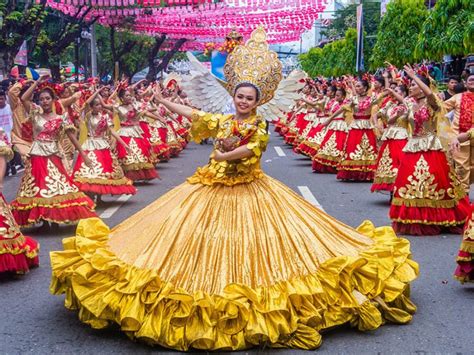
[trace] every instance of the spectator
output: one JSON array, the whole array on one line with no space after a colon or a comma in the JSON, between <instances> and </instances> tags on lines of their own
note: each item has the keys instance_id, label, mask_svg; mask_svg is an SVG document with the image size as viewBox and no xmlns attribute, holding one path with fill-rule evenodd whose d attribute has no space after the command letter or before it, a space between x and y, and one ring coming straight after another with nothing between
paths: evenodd
<instances>
[{"instance_id":1,"label":"spectator","mask_svg":"<svg viewBox=\"0 0 474 355\"><path fill-rule=\"evenodd\" d=\"M447 90L444 91L440 93L440 98L444 101L448 100L453 96L456 94L455 88L461 83L459 76L450 76L449 79L447 86Z\"/></svg>"},{"instance_id":2,"label":"spectator","mask_svg":"<svg viewBox=\"0 0 474 355\"><path fill-rule=\"evenodd\" d=\"M11 141L11 133L13 126L12 112L10 106L7 102L7 97L5 91L0 91L0 126L5 132L7 138L10 143ZM16 172L15 159L7 163L7 176L10 172L14 175Z\"/></svg>"}]
</instances>

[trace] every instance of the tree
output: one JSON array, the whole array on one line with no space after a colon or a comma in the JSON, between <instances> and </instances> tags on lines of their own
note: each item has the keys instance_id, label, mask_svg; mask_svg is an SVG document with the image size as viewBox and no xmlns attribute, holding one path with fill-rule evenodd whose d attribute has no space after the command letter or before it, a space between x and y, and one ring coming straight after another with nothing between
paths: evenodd
<instances>
[{"instance_id":1,"label":"tree","mask_svg":"<svg viewBox=\"0 0 474 355\"><path fill-rule=\"evenodd\" d=\"M35 43L45 16L45 10L46 0L40 0L39 2L33 1L24 1L20 2L14 1L0 1L0 22L0 74L7 75L14 64L14 59L20 48L24 40L30 40L33 48Z\"/></svg>"},{"instance_id":2,"label":"tree","mask_svg":"<svg viewBox=\"0 0 474 355\"><path fill-rule=\"evenodd\" d=\"M334 18L329 26L321 33L331 39L337 39L345 36L348 29L352 28L356 28L356 9L359 4L350 4L343 8L336 11ZM364 30L369 39L367 42L368 47L371 48L375 42L373 39L377 33L378 26L380 22L380 3L372 2L364 3Z\"/></svg>"},{"instance_id":3,"label":"tree","mask_svg":"<svg viewBox=\"0 0 474 355\"><path fill-rule=\"evenodd\" d=\"M301 63L302 69L312 77L322 75L327 77L332 76L340 76L346 74L355 73L356 51L356 47L357 33L353 28L346 31L344 39L334 41L326 45L322 48L316 47L311 49L308 53L302 54L299 58Z\"/></svg>"},{"instance_id":4,"label":"tree","mask_svg":"<svg viewBox=\"0 0 474 355\"><path fill-rule=\"evenodd\" d=\"M405 64L415 62L415 57L414 52L417 39L424 21L427 18L428 12L424 4L424 0L393 0L387 5L387 10L380 23L375 45L370 60L372 70L384 66L384 62L388 61L397 67L401 67Z\"/></svg>"},{"instance_id":5,"label":"tree","mask_svg":"<svg viewBox=\"0 0 474 355\"><path fill-rule=\"evenodd\" d=\"M91 7L80 6L72 17L61 12L49 9L42 29L38 38L34 54L35 59L42 65L50 68L54 80L60 81L60 65L61 59L65 52L73 45L76 38L79 38L83 28L89 28L98 18L94 18L88 21L87 16L92 9Z\"/></svg>"},{"instance_id":6,"label":"tree","mask_svg":"<svg viewBox=\"0 0 474 355\"><path fill-rule=\"evenodd\" d=\"M443 55L448 54L459 56L474 52L474 1L470 0L438 0L435 6L428 16L423 25L419 34L416 46L415 54L418 59L432 59L437 60L441 59Z\"/></svg>"}]
</instances>

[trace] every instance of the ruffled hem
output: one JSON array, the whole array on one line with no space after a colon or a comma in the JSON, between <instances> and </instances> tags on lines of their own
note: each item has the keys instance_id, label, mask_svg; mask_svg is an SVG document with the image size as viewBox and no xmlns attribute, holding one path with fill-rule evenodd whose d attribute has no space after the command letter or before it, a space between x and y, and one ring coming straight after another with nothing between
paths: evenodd
<instances>
[{"instance_id":1,"label":"ruffled hem","mask_svg":"<svg viewBox=\"0 0 474 355\"><path fill-rule=\"evenodd\" d=\"M75 181L75 183L81 191L94 194L101 195L135 195L137 191L133 185L129 184L116 185L114 184L109 185L105 184L93 184L85 182L81 182Z\"/></svg>"},{"instance_id":2,"label":"ruffled hem","mask_svg":"<svg viewBox=\"0 0 474 355\"><path fill-rule=\"evenodd\" d=\"M319 147L317 144L313 143L309 143L305 141L304 141L298 145L294 150L296 153L305 155L311 158L315 156Z\"/></svg>"},{"instance_id":3,"label":"ruffled hem","mask_svg":"<svg viewBox=\"0 0 474 355\"><path fill-rule=\"evenodd\" d=\"M459 235L463 230L458 230L466 221L471 212L468 200L465 198L460 200L457 206L453 208L440 208L418 207L409 207L393 205L393 200L390 209L389 215L393 222L393 227L397 233L415 235L431 235L440 234L443 228L454 227Z\"/></svg>"},{"instance_id":4,"label":"ruffled hem","mask_svg":"<svg viewBox=\"0 0 474 355\"><path fill-rule=\"evenodd\" d=\"M313 160L312 163L312 168L313 172L320 173L336 174L337 172L336 164L330 164L333 162L329 162L324 164L319 159L317 160Z\"/></svg>"},{"instance_id":5,"label":"ruffled hem","mask_svg":"<svg viewBox=\"0 0 474 355\"><path fill-rule=\"evenodd\" d=\"M420 236L431 236L438 235L444 232L455 234L459 234L462 233L462 225L455 225L448 222L444 224L430 224L416 223L415 221L406 223L394 221L392 223L392 227L397 234L405 235Z\"/></svg>"},{"instance_id":6,"label":"ruffled hem","mask_svg":"<svg viewBox=\"0 0 474 355\"><path fill-rule=\"evenodd\" d=\"M93 210L94 204L87 196L85 198L70 202L59 207L55 206L41 206L13 204L12 201L12 213L19 226L24 227L32 225L41 221L47 221L62 224L73 224L78 222L80 220L97 216Z\"/></svg>"},{"instance_id":7,"label":"ruffled hem","mask_svg":"<svg viewBox=\"0 0 474 355\"><path fill-rule=\"evenodd\" d=\"M5 273L5 272L21 274L28 272L30 268L39 266L39 259L38 255L39 251L39 244L34 239L27 237L23 237L25 242L20 245L16 245L13 247L0 249L0 273Z\"/></svg>"},{"instance_id":8,"label":"ruffled hem","mask_svg":"<svg viewBox=\"0 0 474 355\"><path fill-rule=\"evenodd\" d=\"M124 172L126 177L133 181L145 181L152 180L156 178L160 178L155 168L150 168L152 169L129 170Z\"/></svg>"},{"instance_id":9,"label":"ruffled hem","mask_svg":"<svg viewBox=\"0 0 474 355\"><path fill-rule=\"evenodd\" d=\"M338 169L337 176L335 177L339 180L343 180L362 181L372 181L374 177L374 171L365 171L353 170L349 170L343 169L345 170Z\"/></svg>"},{"instance_id":10,"label":"ruffled hem","mask_svg":"<svg viewBox=\"0 0 474 355\"><path fill-rule=\"evenodd\" d=\"M460 249L456 260L458 265L455 271L454 277L463 284L467 282L474 282L474 240L466 239L462 241Z\"/></svg>"},{"instance_id":11,"label":"ruffled hem","mask_svg":"<svg viewBox=\"0 0 474 355\"><path fill-rule=\"evenodd\" d=\"M375 183L371 186L371 192L384 191L392 192L394 187L394 183L377 183L373 182Z\"/></svg>"},{"instance_id":12,"label":"ruffled hem","mask_svg":"<svg viewBox=\"0 0 474 355\"><path fill-rule=\"evenodd\" d=\"M68 238L63 241L65 251L51 253L53 274L50 290L55 295L66 293L65 307L79 311L79 320L97 329L104 328L113 323L117 323L128 336L153 344L184 351L194 348L204 350L238 350L260 346L314 349L320 346L322 340L320 331L348 323L362 331L376 329L386 321L397 323L409 323L416 308L409 299L409 283L417 277L418 265L410 259L409 241L396 236L389 227L376 228L369 222L365 222L358 230L374 239L374 246L356 256L343 256L330 259L323 263L316 273L285 281L266 287L253 288L240 284L229 284L220 294L207 294L201 291L190 293L162 280L155 271L137 268L121 261L108 249L109 229L100 219L87 219L79 224L76 237Z\"/></svg>"}]
</instances>

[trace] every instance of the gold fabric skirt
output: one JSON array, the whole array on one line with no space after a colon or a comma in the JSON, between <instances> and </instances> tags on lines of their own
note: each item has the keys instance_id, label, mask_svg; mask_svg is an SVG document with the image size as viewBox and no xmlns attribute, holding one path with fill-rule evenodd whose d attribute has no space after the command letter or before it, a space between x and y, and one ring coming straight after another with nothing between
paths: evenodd
<instances>
[{"instance_id":1,"label":"gold fabric skirt","mask_svg":"<svg viewBox=\"0 0 474 355\"><path fill-rule=\"evenodd\" d=\"M375 228L368 220L356 230L343 224L310 204L283 184L266 176L251 183L232 186L206 185L183 183L110 231L100 219L92 218L79 222L76 236L63 241L65 251L51 252L53 274L51 289L52 294L66 293L66 307L79 311L80 320L96 328L103 328L115 322L131 337L174 349L237 350L257 346L286 347L313 349L321 345L321 330L348 323L361 330L375 329L387 321L407 324L417 308L408 300L409 283L418 276L418 265L410 259L410 246L407 240L397 237L390 227Z\"/></svg>"}]
</instances>

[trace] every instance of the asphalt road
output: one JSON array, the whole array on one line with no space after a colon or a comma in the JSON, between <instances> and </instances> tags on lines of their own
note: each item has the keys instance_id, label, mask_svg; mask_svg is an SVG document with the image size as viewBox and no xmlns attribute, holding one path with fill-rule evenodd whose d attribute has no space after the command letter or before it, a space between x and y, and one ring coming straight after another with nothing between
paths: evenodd
<instances>
[{"instance_id":1,"label":"asphalt road","mask_svg":"<svg viewBox=\"0 0 474 355\"><path fill-rule=\"evenodd\" d=\"M420 264L420 277L412 285L412 299L419 309L411 323L403 326L386 325L375 331L364 333L346 327L327 332L323 337L323 345L316 351L321 354L467 354L474 353L474 286L462 286L452 278L460 236L443 235L432 237L410 237L414 259ZM61 249L61 238L74 234L74 227L62 227L56 234L42 234L32 229L24 232L34 237L41 243L40 267L19 279L0 281L0 354L22 354L26 353L45 354L85 354L172 353L172 351L133 342L115 329L100 331L93 330L79 322L75 313L63 308L63 298L50 295L48 291L50 276L49 251ZM377 226L390 224L388 217L388 195L370 194L370 184L337 182L334 175L319 175L311 173L311 162L304 157L295 155L274 132L262 161L263 169L270 175L282 181L299 193L305 192L305 197L313 195L325 211L355 228L365 219L371 219ZM206 163L211 147L191 144L179 157L159 166L160 180L138 186L138 194L127 201L118 201L114 198L106 198L107 203L97 211L111 216L104 221L111 226L116 225L166 192L184 181L197 167ZM4 192L8 200L14 198L21 177L7 178ZM257 353L304 354L308 351L255 349L241 353Z\"/></svg>"}]
</instances>

